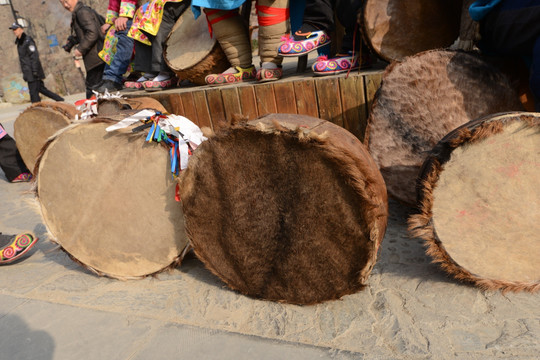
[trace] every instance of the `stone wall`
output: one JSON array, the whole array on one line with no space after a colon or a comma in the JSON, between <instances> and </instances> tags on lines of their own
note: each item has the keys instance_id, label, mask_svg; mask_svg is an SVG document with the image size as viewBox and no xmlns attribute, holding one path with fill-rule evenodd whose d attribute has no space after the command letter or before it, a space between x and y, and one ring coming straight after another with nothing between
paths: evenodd
<instances>
[{"instance_id":1,"label":"stone wall","mask_svg":"<svg viewBox=\"0 0 540 360\"><path fill-rule=\"evenodd\" d=\"M61 47L65 43L70 31L71 13L64 9L58 0L11 0L14 8L18 11L19 15L29 21L31 25L26 31L34 38L40 54L40 58L46 75L45 84L51 90L63 95L84 92L84 78L76 67L72 55L65 52ZM0 9L0 30L4 32L0 46L0 52L3 56L0 62L0 85L5 101L12 101L20 102L29 101L27 85L22 79L22 75L19 64L16 47L14 43L15 37L8 28L14 21L12 13L9 5L2 5ZM84 2L97 10L100 14L105 15L109 0L85 0ZM49 46L50 39L56 37L58 46Z\"/></svg>"}]
</instances>

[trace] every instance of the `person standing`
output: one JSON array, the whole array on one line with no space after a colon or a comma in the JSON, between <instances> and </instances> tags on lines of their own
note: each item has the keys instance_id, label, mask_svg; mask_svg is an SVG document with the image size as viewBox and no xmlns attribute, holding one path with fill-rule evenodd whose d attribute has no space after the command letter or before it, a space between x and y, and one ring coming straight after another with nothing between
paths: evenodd
<instances>
[{"instance_id":1,"label":"person standing","mask_svg":"<svg viewBox=\"0 0 540 360\"><path fill-rule=\"evenodd\" d=\"M15 42L17 48L21 70L23 74L23 78L28 84L30 95L31 103L41 102L40 93L56 101L65 101L62 97L54 93L46 88L43 82L45 75L39 58L39 54L33 38L25 33L21 25L14 23L8 28L13 31L13 32L16 37Z\"/></svg>"},{"instance_id":2,"label":"person standing","mask_svg":"<svg viewBox=\"0 0 540 360\"><path fill-rule=\"evenodd\" d=\"M72 20L71 25L72 35L76 39L77 45L74 49L74 55L83 58L86 71L86 97L91 99L94 89L101 85L105 64L98 54L103 47L103 38L101 34L101 25L98 13L80 0L59 0L65 9L72 13Z\"/></svg>"}]
</instances>

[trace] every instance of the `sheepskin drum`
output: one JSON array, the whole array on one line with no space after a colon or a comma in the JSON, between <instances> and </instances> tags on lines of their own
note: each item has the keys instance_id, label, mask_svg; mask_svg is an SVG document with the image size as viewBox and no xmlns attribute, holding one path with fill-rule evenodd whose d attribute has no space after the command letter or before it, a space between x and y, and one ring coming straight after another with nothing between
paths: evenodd
<instances>
[{"instance_id":1,"label":"sheepskin drum","mask_svg":"<svg viewBox=\"0 0 540 360\"><path fill-rule=\"evenodd\" d=\"M385 233L387 222L387 197L383 179L364 145L348 131L327 121L300 115L271 114L264 117L223 130L210 138L199 146L190 160L188 167L180 176L180 191L188 235L196 254L212 272L221 278L229 287L252 297L298 304L313 304L356 292L363 288L376 261L377 251Z\"/></svg>"},{"instance_id":2,"label":"sheepskin drum","mask_svg":"<svg viewBox=\"0 0 540 360\"><path fill-rule=\"evenodd\" d=\"M363 12L363 34L367 44L378 56L387 61L399 60L423 51L448 47L459 37L462 1L450 0L366 0Z\"/></svg>"},{"instance_id":3,"label":"sheepskin drum","mask_svg":"<svg viewBox=\"0 0 540 360\"><path fill-rule=\"evenodd\" d=\"M522 110L522 105L516 92L502 73L478 57L463 52L441 51L428 51L389 65L383 75L382 84L375 97L369 117L366 137L369 144L370 152L381 171L390 195L403 203L412 205L416 204L415 181L426 154L450 131L472 120L489 114L507 111Z\"/></svg>"},{"instance_id":4,"label":"sheepskin drum","mask_svg":"<svg viewBox=\"0 0 540 360\"><path fill-rule=\"evenodd\" d=\"M73 125L62 132L49 143L38 163L37 192L44 221L52 237L72 258L98 274L120 279L137 278L156 273L179 263L187 246L187 238L184 231L181 207L175 200L175 183L171 175L167 148L163 145L145 142L145 132L133 134L130 128L109 133L104 129L114 122L102 120Z\"/></svg>"},{"instance_id":5,"label":"sheepskin drum","mask_svg":"<svg viewBox=\"0 0 540 360\"><path fill-rule=\"evenodd\" d=\"M177 75L181 79L190 81L198 85L205 85L204 76L215 73L222 73L231 66L217 41L210 36L207 20L205 16L200 16L195 20L192 12L189 7L177 21L175 25L172 29L164 45L164 58L167 64Z\"/></svg>"},{"instance_id":6,"label":"sheepskin drum","mask_svg":"<svg viewBox=\"0 0 540 360\"><path fill-rule=\"evenodd\" d=\"M56 132L72 123L78 113L75 106L69 104L56 102L40 102L30 106L18 116L14 124L14 137L19 151L23 160L30 171L34 172L35 163L41 149L49 137L53 136Z\"/></svg>"},{"instance_id":7,"label":"sheepskin drum","mask_svg":"<svg viewBox=\"0 0 540 360\"><path fill-rule=\"evenodd\" d=\"M500 289L504 291L540 291L540 186L540 113L515 112L492 115L470 122L447 135L430 153L422 169L419 197L420 214L410 217L409 228L413 235L425 239L428 246L428 253L449 273L458 279L468 281L486 289Z\"/></svg>"}]
</instances>

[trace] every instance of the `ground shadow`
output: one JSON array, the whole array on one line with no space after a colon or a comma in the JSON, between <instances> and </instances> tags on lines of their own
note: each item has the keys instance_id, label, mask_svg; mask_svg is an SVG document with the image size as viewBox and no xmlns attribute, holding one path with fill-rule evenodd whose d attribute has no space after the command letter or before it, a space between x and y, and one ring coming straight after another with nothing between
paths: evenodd
<instances>
[{"instance_id":1,"label":"ground shadow","mask_svg":"<svg viewBox=\"0 0 540 360\"><path fill-rule=\"evenodd\" d=\"M38 359L42 360L53 359L55 344L53 337L46 332L41 330L32 330L21 317L12 314L8 314L3 316L0 315L0 332L3 336L0 336L0 351L2 354L0 357L4 359L17 360Z\"/></svg>"}]
</instances>

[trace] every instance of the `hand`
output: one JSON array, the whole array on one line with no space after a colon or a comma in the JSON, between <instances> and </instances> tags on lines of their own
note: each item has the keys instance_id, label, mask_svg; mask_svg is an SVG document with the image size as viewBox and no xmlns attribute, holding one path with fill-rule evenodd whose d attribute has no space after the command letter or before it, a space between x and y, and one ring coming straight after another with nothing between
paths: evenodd
<instances>
[{"instance_id":1,"label":"hand","mask_svg":"<svg viewBox=\"0 0 540 360\"><path fill-rule=\"evenodd\" d=\"M101 30L102 34L104 34L105 35L110 27L111 25L106 23L101 26Z\"/></svg>"},{"instance_id":2,"label":"hand","mask_svg":"<svg viewBox=\"0 0 540 360\"><path fill-rule=\"evenodd\" d=\"M74 50L74 55L77 57L81 57L83 56L81 52L77 49Z\"/></svg>"},{"instance_id":3,"label":"hand","mask_svg":"<svg viewBox=\"0 0 540 360\"><path fill-rule=\"evenodd\" d=\"M122 31L126 30L127 26L126 26L128 19L127 17L118 17L115 21L115 26L116 30L121 31Z\"/></svg>"}]
</instances>

